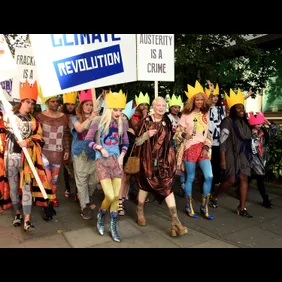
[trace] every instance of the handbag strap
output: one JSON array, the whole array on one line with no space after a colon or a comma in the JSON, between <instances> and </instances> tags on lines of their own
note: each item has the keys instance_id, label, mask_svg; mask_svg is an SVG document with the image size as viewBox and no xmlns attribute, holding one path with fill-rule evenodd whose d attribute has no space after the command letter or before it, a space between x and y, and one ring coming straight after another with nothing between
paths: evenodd
<instances>
[{"instance_id":1,"label":"handbag strap","mask_svg":"<svg viewBox=\"0 0 282 282\"><path fill-rule=\"evenodd\" d=\"M135 141L132 147L129 157L131 157L132 154L136 146L136 141ZM140 137L142 131L145 125L146 121L145 120L139 132L139 135L135 138ZM140 155L140 151L139 149L138 156L139 158Z\"/></svg>"}]
</instances>

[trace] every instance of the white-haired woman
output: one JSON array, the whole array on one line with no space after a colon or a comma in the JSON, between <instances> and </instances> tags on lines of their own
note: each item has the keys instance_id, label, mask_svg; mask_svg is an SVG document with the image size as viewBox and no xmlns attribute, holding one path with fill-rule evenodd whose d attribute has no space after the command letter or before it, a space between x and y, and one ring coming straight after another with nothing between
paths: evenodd
<instances>
[{"instance_id":1,"label":"white-haired woman","mask_svg":"<svg viewBox=\"0 0 282 282\"><path fill-rule=\"evenodd\" d=\"M146 226L146 220L144 214L144 206L145 200L149 192L153 194L156 199L161 203L164 199L170 211L172 220L171 227L171 236L183 235L188 232L187 228L182 225L178 217L175 198L173 191L173 184L176 172L176 160L174 148L172 141L172 124L166 113L166 102L164 98L158 97L152 103L154 113L141 120L138 128L136 132L136 143L137 149L140 154L140 172L136 176L136 180L139 188L137 212L137 224L141 226Z\"/></svg>"}]
</instances>

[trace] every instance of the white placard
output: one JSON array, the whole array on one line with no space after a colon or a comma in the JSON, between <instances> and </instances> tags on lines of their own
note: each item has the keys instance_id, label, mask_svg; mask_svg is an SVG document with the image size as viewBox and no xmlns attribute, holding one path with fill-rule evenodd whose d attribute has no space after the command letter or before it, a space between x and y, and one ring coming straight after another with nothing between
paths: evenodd
<instances>
[{"instance_id":1,"label":"white placard","mask_svg":"<svg viewBox=\"0 0 282 282\"><path fill-rule=\"evenodd\" d=\"M11 53L7 43L3 34L0 34L0 82L16 77L18 74L18 69Z\"/></svg>"},{"instance_id":2,"label":"white placard","mask_svg":"<svg viewBox=\"0 0 282 282\"><path fill-rule=\"evenodd\" d=\"M11 79L8 80L2 81L1 80L0 84L3 91L4 97L5 95L6 100L11 101L13 101L12 96L12 86L13 80Z\"/></svg>"},{"instance_id":3,"label":"white placard","mask_svg":"<svg viewBox=\"0 0 282 282\"><path fill-rule=\"evenodd\" d=\"M15 49L15 60L19 70L19 76L15 77L13 80L13 86L12 97L17 100L20 99L20 95L19 91L20 87L20 83L25 83L26 79L30 84L33 84L36 80L38 85L39 84L38 79L37 69L33 52L32 48L28 47L29 48L17 47Z\"/></svg>"},{"instance_id":4,"label":"white placard","mask_svg":"<svg viewBox=\"0 0 282 282\"><path fill-rule=\"evenodd\" d=\"M175 71L174 48L174 34L137 34L137 79L140 81L175 81Z\"/></svg>"},{"instance_id":5,"label":"white placard","mask_svg":"<svg viewBox=\"0 0 282 282\"><path fill-rule=\"evenodd\" d=\"M137 80L136 67L136 34L31 34L30 39L36 61L43 96L48 97L53 95L66 93L71 91L75 91L130 82Z\"/></svg>"}]
</instances>

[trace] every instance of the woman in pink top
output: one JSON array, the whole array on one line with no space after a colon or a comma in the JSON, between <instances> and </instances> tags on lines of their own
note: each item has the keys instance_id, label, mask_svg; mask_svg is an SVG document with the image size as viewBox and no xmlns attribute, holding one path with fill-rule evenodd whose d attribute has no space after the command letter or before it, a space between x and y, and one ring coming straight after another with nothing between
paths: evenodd
<instances>
[{"instance_id":1,"label":"woman in pink top","mask_svg":"<svg viewBox=\"0 0 282 282\"><path fill-rule=\"evenodd\" d=\"M184 108L174 138L176 142L178 151L177 153L178 159L178 164L184 162L186 176L185 187L186 207L185 209L188 215L193 218L198 218L198 215L194 211L192 204L192 186L194 181L197 161L200 167L203 172L205 180L204 181L203 188L202 203L199 209L206 219L213 219L213 216L210 215L208 211L208 204L213 177L210 159L210 151L212 144L212 138L210 137L207 123L209 106L206 94L198 81L196 81L195 88L189 85L188 86L188 92L185 92L189 99Z\"/></svg>"}]
</instances>

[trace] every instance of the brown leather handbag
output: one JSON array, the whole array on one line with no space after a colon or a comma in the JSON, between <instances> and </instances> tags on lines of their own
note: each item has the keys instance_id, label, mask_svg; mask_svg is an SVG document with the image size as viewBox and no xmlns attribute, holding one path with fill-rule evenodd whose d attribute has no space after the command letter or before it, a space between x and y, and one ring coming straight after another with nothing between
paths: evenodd
<instances>
[{"instance_id":1,"label":"brown leather handbag","mask_svg":"<svg viewBox=\"0 0 282 282\"><path fill-rule=\"evenodd\" d=\"M140 151L142 150L137 150L139 151L137 156L132 156L133 151L136 146L136 142L134 142L134 145L133 145L129 156L126 163L125 162L124 169L124 173L129 174L135 174L139 172L140 170ZM145 120L143 124L138 137L139 137L145 124Z\"/></svg>"},{"instance_id":2,"label":"brown leather handbag","mask_svg":"<svg viewBox=\"0 0 282 282\"><path fill-rule=\"evenodd\" d=\"M131 156L132 153L134 148L136 145L134 144L129 157L128 158L126 163L124 167L124 173L129 174L135 174L139 172L140 170L140 150L138 156Z\"/></svg>"}]
</instances>

